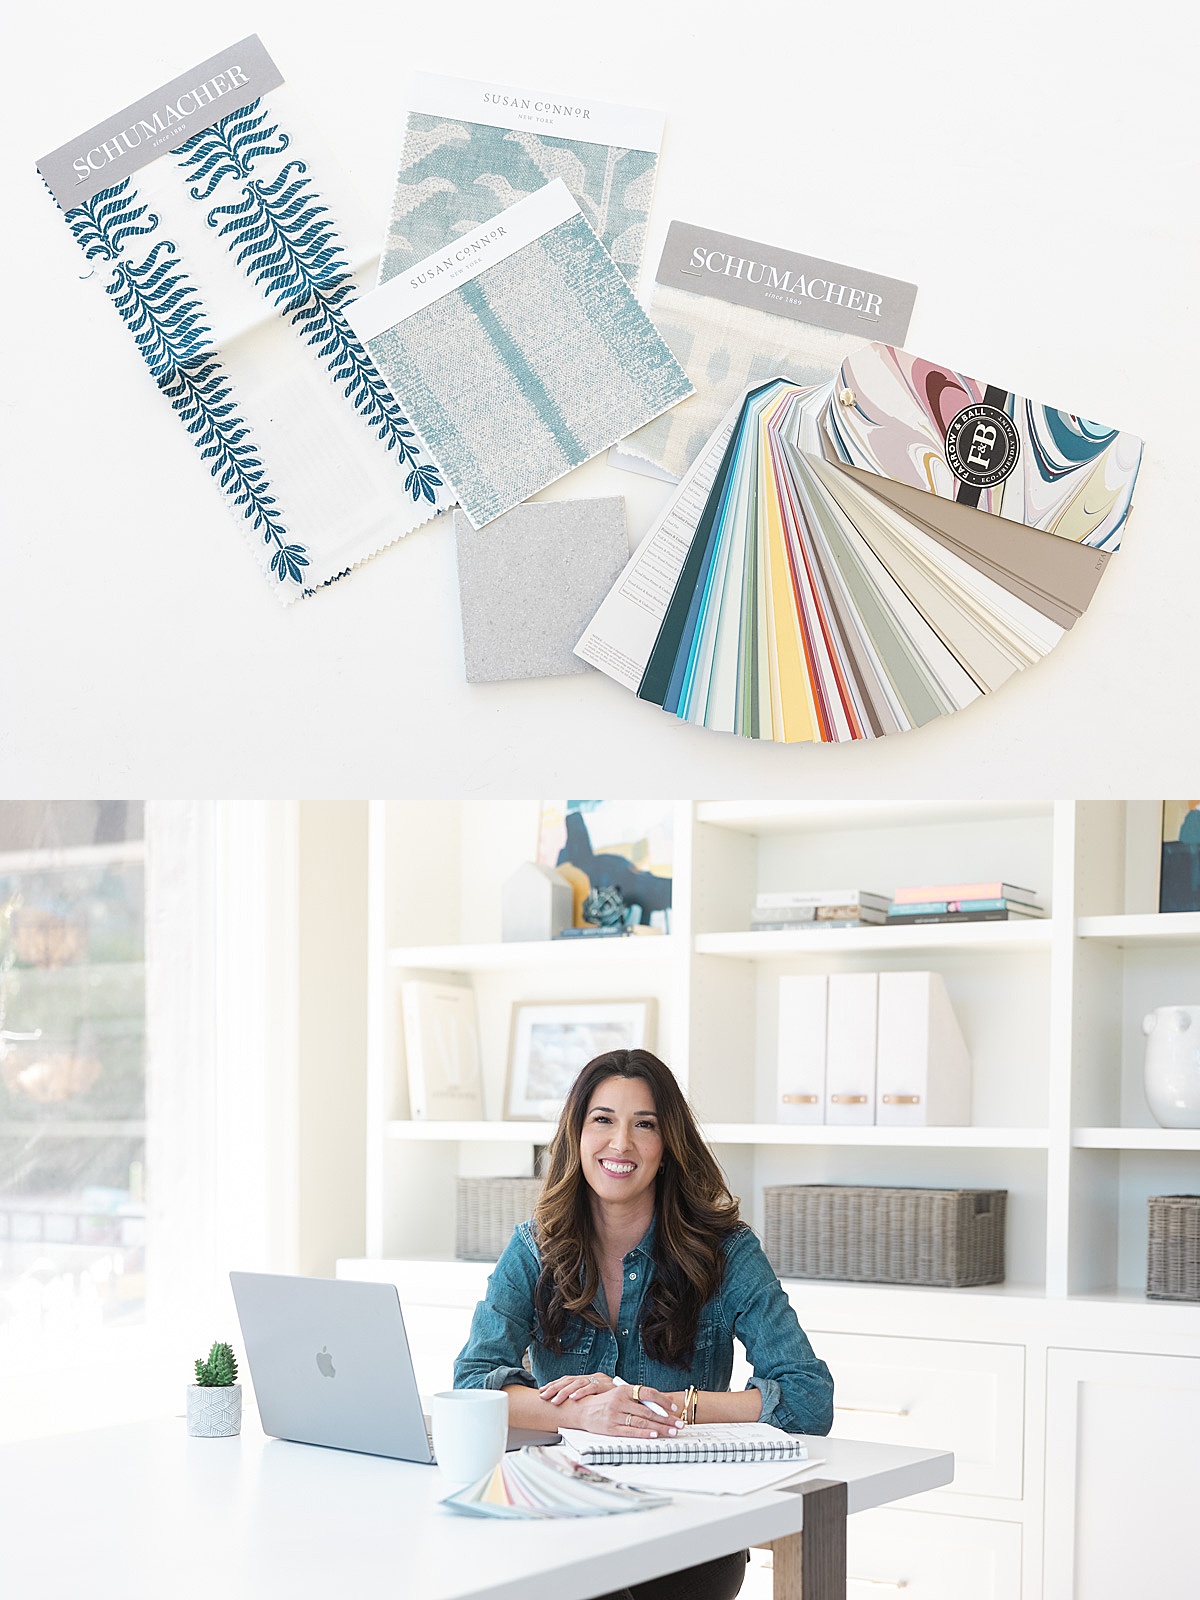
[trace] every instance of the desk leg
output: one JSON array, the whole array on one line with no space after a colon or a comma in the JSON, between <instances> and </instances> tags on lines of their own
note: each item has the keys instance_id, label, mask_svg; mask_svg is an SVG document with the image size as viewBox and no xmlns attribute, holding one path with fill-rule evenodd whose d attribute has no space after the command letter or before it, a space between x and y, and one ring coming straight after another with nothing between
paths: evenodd
<instances>
[{"instance_id":1,"label":"desk leg","mask_svg":"<svg viewBox=\"0 0 1200 1600\"><path fill-rule=\"evenodd\" d=\"M795 1487L804 1497L804 1524L802 1533L772 1541L773 1600L844 1600L846 1587L846 1521L847 1492L845 1482L814 1480Z\"/></svg>"}]
</instances>

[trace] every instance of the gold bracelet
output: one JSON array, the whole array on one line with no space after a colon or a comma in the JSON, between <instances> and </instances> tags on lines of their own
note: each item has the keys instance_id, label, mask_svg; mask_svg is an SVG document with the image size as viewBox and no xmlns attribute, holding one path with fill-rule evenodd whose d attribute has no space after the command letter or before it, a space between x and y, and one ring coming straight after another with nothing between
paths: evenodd
<instances>
[{"instance_id":1,"label":"gold bracelet","mask_svg":"<svg viewBox=\"0 0 1200 1600\"><path fill-rule=\"evenodd\" d=\"M689 1385L684 1397L683 1418L685 1426L695 1424L699 1392L694 1385Z\"/></svg>"}]
</instances>

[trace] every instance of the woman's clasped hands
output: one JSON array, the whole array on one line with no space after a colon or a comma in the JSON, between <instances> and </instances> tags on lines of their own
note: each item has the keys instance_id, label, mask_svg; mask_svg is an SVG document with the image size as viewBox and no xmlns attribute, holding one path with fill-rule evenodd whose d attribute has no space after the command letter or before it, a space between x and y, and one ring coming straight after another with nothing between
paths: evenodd
<instances>
[{"instance_id":1,"label":"woman's clasped hands","mask_svg":"<svg viewBox=\"0 0 1200 1600\"><path fill-rule=\"evenodd\" d=\"M631 1438L653 1438L675 1436L684 1425L676 1399L647 1385L629 1385L616 1382L609 1374L601 1373L563 1376L546 1384L539 1391L541 1397L556 1406L569 1405L570 1416L563 1419L563 1425L596 1433Z\"/></svg>"}]
</instances>

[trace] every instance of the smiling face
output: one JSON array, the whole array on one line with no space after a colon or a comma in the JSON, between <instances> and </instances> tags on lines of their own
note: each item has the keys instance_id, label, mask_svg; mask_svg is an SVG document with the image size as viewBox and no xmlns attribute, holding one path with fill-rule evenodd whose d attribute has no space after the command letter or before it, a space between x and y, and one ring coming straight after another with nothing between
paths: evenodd
<instances>
[{"instance_id":1,"label":"smiling face","mask_svg":"<svg viewBox=\"0 0 1200 1600\"><path fill-rule=\"evenodd\" d=\"M663 1157L663 1143L652 1092L645 1079L614 1076L599 1083L591 1095L580 1136L580 1158L584 1178L600 1201L626 1203L652 1197L653 1185Z\"/></svg>"}]
</instances>

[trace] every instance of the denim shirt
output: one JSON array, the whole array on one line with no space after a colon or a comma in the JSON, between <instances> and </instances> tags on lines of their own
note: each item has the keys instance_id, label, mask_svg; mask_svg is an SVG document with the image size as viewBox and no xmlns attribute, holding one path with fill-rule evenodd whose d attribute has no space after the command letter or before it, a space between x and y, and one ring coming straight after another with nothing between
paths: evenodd
<instances>
[{"instance_id":1,"label":"denim shirt","mask_svg":"<svg viewBox=\"0 0 1200 1600\"><path fill-rule=\"evenodd\" d=\"M533 1297L541 1262L531 1224L519 1224L489 1279L486 1295L474 1312L469 1338L454 1366L454 1387L500 1389L517 1383L537 1388L560 1376L597 1371L670 1392L694 1385L702 1391L726 1392L732 1372L734 1337L742 1342L754 1373L747 1385L762 1392L761 1421L789 1432L827 1434L833 1422L833 1382L826 1364L817 1358L755 1234L746 1226L724 1240L725 1270L721 1287L701 1310L693 1359L687 1368L668 1365L648 1355L639 1330L643 1303L656 1266L653 1257L654 1222L637 1246L624 1257L623 1286L616 1328L593 1326L577 1316L568 1318L561 1355L552 1353L540 1340ZM594 1305L603 1316L603 1288ZM532 1373L521 1364L527 1350Z\"/></svg>"}]
</instances>

